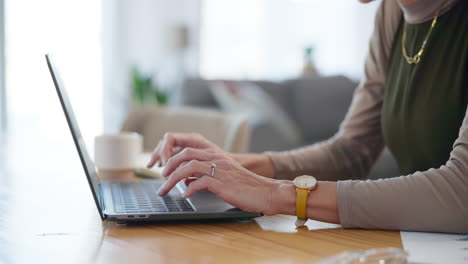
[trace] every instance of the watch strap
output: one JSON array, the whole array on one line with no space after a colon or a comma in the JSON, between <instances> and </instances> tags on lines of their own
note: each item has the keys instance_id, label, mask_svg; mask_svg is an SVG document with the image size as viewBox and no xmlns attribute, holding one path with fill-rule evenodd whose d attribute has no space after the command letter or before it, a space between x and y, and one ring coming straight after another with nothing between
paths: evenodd
<instances>
[{"instance_id":1,"label":"watch strap","mask_svg":"<svg viewBox=\"0 0 468 264\"><path fill-rule=\"evenodd\" d=\"M303 219L307 219L306 209L307 207L307 202L308 192L310 192L306 189L302 189L298 188L296 190L296 214L298 218Z\"/></svg>"}]
</instances>

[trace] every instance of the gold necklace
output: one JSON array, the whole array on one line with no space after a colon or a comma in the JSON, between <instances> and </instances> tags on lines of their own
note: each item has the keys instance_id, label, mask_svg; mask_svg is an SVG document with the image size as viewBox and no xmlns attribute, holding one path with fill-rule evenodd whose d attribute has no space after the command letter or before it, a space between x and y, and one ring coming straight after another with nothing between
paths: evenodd
<instances>
[{"instance_id":1,"label":"gold necklace","mask_svg":"<svg viewBox=\"0 0 468 264\"><path fill-rule=\"evenodd\" d=\"M424 52L427 42L437 22L438 16L444 1L442 1L436 12L436 14L431 24L431 26L422 44L420 49L417 53L417 54L411 57L407 54L406 47L407 24L406 20L404 20L404 27L402 41L402 53L408 64L418 64L420 61L421 57Z\"/></svg>"}]
</instances>

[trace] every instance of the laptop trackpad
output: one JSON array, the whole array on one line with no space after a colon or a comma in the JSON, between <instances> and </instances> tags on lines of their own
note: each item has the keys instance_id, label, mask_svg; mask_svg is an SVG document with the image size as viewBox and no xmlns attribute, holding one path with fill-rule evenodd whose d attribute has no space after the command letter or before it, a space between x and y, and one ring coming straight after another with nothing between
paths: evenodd
<instances>
[{"instance_id":1,"label":"laptop trackpad","mask_svg":"<svg viewBox=\"0 0 468 264\"><path fill-rule=\"evenodd\" d=\"M230 211L235 208L235 207L225 202L213 193L209 191L205 190L204 191L200 191L193 195L190 200L196 209L197 212L204 212L208 213L219 212L223 212Z\"/></svg>"}]
</instances>

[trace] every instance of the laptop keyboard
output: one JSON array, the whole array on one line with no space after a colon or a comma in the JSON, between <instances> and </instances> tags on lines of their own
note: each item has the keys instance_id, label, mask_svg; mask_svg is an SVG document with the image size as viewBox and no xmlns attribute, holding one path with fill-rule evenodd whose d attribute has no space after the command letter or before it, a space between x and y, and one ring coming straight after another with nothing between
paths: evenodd
<instances>
[{"instance_id":1,"label":"laptop keyboard","mask_svg":"<svg viewBox=\"0 0 468 264\"><path fill-rule=\"evenodd\" d=\"M194 209L187 199L185 199L179 196L174 196L168 195L161 197L157 195L157 191L160 185L160 182L146 181L131 181L127 182L116 182L111 184L111 190L114 202L114 208L117 213L136 213L134 214L145 213L182 212L194 211Z\"/></svg>"}]
</instances>

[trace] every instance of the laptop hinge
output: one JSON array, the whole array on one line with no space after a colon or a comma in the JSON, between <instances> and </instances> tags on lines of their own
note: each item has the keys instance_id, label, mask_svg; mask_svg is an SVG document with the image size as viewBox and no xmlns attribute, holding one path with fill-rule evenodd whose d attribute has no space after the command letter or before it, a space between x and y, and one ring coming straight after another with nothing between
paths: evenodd
<instances>
[{"instance_id":1,"label":"laptop hinge","mask_svg":"<svg viewBox=\"0 0 468 264\"><path fill-rule=\"evenodd\" d=\"M99 201L101 209L101 215L104 220L106 217L105 213L104 215L105 208L106 210L104 199L103 189L102 184L98 184L99 188Z\"/></svg>"}]
</instances>

